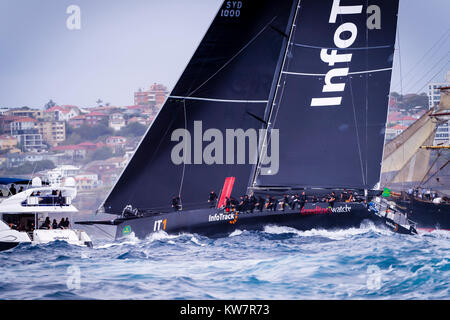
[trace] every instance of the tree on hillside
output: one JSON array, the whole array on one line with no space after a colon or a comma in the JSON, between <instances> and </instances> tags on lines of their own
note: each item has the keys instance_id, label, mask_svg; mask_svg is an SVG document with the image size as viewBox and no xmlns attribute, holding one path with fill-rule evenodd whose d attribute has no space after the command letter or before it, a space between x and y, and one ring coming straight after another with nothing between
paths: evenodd
<instances>
[{"instance_id":1,"label":"tree on hillside","mask_svg":"<svg viewBox=\"0 0 450 320\"><path fill-rule=\"evenodd\" d=\"M44 107L45 109L46 110L47 110L57 105L56 104L51 98L49 101L49 102L46 103Z\"/></svg>"},{"instance_id":2,"label":"tree on hillside","mask_svg":"<svg viewBox=\"0 0 450 320\"><path fill-rule=\"evenodd\" d=\"M410 94L400 95L399 93L395 92L391 92L390 96L395 99L397 100L397 105L398 105L400 109L404 109L408 110L413 108L417 106L420 106L424 108L424 109L428 108L428 97L426 93L416 94Z\"/></svg>"},{"instance_id":3,"label":"tree on hillside","mask_svg":"<svg viewBox=\"0 0 450 320\"><path fill-rule=\"evenodd\" d=\"M55 166L53 162L49 160L41 160L43 161L30 162L26 162L22 165L18 167L8 169L8 174L30 174L38 172L45 170L50 170L55 168Z\"/></svg>"},{"instance_id":4,"label":"tree on hillside","mask_svg":"<svg viewBox=\"0 0 450 320\"><path fill-rule=\"evenodd\" d=\"M79 128L75 129L73 129L73 134L76 134L80 136L81 140L86 141L94 141L98 139L99 137L111 135L114 133L114 130L106 125L102 123L97 124L99 125L93 126L86 126L84 125Z\"/></svg>"},{"instance_id":5,"label":"tree on hillside","mask_svg":"<svg viewBox=\"0 0 450 320\"><path fill-rule=\"evenodd\" d=\"M90 161L103 160L108 159L114 156L114 155L111 149L107 147L103 147L94 151L89 157Z\"/></svg>"},{"instance_id":6,"label":"tree on hillside","mask_svg":"<svg viewBox=\"0 0 450 320\"><path fill-rule=\"evenodd\" d=\"M138 137L144 135L147 129L147 127L137 122L134 122L129 124L118 132L118 135L126 137Z\"/></svg>"}]
</instances>

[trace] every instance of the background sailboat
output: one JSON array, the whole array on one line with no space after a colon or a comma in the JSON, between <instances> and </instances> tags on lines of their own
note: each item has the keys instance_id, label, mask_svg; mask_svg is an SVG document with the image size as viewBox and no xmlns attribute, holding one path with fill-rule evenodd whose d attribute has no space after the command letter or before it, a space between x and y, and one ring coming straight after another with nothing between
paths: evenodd
<instances>
[{"instance_id":1,"label":"background sailboat","mask_svg":"<svg viewBox=\"0 0 450 320\"><path fill-rule=\"evenodd\" d=\"M382 170L382 185L390 188L399 192L403 191L403 196L394 198L402 206L409 209L409 217L417 223L419 227L428 228L439 228L450 229L450 191L450 146L444 145L433 146L436 130L439 125L449 120L450 116L450 88L441 88L441 100L439 105L426 113L406 130L386 145L384 154Z\"/></svg>"}]
</instances>

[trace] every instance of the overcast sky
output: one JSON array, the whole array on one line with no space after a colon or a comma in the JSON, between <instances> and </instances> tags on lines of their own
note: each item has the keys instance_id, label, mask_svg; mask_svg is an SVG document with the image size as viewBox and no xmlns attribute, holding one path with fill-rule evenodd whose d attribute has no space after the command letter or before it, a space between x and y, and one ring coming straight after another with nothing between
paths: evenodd
<instances>
[{"instance_id":1,"label":"overcast sky","mask_svg":"<svg viewBox=\"0 0 450 320\"><path fill-rule=\"evenodd\" d=\"M71 104L81 106L93 106L98 98L113 105L133 105L133 92L139 88L146 88L155 81L166 85L170 88L174 85L204 34L222 2L221 0L69 0L0 0L0 106L13 107L24 106L41 107L51 98L59 104ZM392 90L399 91L403 88L403 93L426 91L425 85L431 80L443 81L447 70L450 66L450 0L400 0L399 29L400 40L395 57ZM67 9L72 3L81 7L81 30L70 30L66 27ZM404 79L400 82L400 55L401 59L401 69Z\"/></svg>"}]
</instances>

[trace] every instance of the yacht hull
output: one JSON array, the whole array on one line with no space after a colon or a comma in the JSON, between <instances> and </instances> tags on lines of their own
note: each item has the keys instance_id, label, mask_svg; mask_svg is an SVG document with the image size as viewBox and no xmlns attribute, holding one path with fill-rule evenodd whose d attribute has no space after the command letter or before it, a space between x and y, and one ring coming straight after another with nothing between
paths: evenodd
<instances>
[{"instance_id":1,"label":"yacht hull","mask_svg":"<svg viewBox=\"0 0 450 320\"><path fill-rule=\"evenodd\" d=\"M430 201L418 199L411 197L410 199L404 200L398 200L396 201L399 206L405 208L408 212L408 216L412 221L416 222L419 229L428 229L432 230L437 229L441 229L450 230L450 204L436 204Z\"/></svg>"},{"instance_id":2,"label":"yacht hull","mask_svg":"<svg viewBox=\"0 0 450 320\"><path fill-rule=\"evenodd\" d=\"M164 231L170 234L194 233L214 238L228 235L237 230L262 230L269 225L281 226L294 228L301 231L315 229L333 229L358 228L365 219L380 224L385 224L379 217L371 213L363 203L336 203L332 209L325 202L315 204L306 204L302 210L298 209L292 210L291 209L272 211L265 210L260 213L257 209L252 213L245 213L227 212L213 208L181 211L142 217L120 218L113 222L117 225L116 234L116 239L122 238L132 234L142 240L154 232Z\"/></svg>"},{"instance_id":3,"label":"yacht hull","mask_svg":"<svg viewBox=\"0 0 450 320\"><path fill-rule=\"evenodd\" d=\"M17 242L0 242L0 251L5 251L11 249L15 247L20 243Z\"/></svg>"}]
</instances>

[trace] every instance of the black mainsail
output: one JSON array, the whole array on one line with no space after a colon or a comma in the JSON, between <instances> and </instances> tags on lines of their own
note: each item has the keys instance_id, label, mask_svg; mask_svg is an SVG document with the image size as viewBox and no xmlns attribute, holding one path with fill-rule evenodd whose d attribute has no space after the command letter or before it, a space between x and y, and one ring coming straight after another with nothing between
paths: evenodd
<instances>
[{"instance_id":1,"label":"black mainsail","mask_svg":"<svg viewBox=\"0 0 450 320\"><path fill-rule=\"evenodd\" d=\"M244 164L238 164L237 153L231 164L205 163L195 151L202 150L209 142L203 140L198 131L217 130L225 137L227 129L258 129L262 128L266 111L270 107L276 81L275 74L279 73L287 45L287 41L298 0L269 1L247 0L245 1L224 1L210 27L169 97L143 139L133 157L103 204L106 213L120 214L127 204L140 209L152 209L170 207L171 199L175 196L180 196L184 207L194 206L199 203L204 203L209 191L220 189L226 177L236 177L233 193L245 194L255 166L248 161ZM175 163L171 157L174 148L179 142L172 139L172 133L178 129L185 129L190 134L186 134L179 140L192 139L185 145L193 148L192 154L185 154L187 148L182 153L185 160L183 164Z\"/></svg>"},{"instance_id":2,"label":"black mainsail","mask_svg":"<svg viewBox=\"0 0 450 320\"><path fill-rule=\"evenodd\" d=\"M384 140L397 19L398 1L370 0L326 1L302 0L294 24L293 35L290 42L270 120L270 128L280 129L280 160L278 173L274 175L257 175L252 187L287 187L371 189L379 182Z\"/></svg>"}]
</instances>

